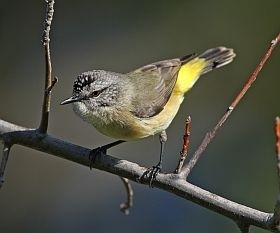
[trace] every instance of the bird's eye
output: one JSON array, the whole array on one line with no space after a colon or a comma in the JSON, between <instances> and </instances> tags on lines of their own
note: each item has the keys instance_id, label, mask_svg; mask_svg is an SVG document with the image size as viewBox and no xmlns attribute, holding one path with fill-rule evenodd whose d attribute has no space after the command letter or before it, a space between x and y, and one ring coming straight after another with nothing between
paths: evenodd
<instances>
[{"instance_id":1,"label":"bird's eye","mask_svg":"<svg viewBox=\"0 0 280 233\"><path fill-rule=\"evenodd\" d=\"M94 92L90 93L89 97L92 98L94 97L98 97L102 91L103 90L95 90L97 91L92 91Z\"/></svg>"},{"instance_id":2,"label":"bird's eye","mask_svg":"<svg viewBox=\"0 0 280 233\"><path fill-rule=\"evenodd\" d=\"M88 98L95 98L99 96L102 92L108 88L109 87L105 87L105 88L98 90L96 90L90 93L87 97Z\"/></svg>"}]
</instances>

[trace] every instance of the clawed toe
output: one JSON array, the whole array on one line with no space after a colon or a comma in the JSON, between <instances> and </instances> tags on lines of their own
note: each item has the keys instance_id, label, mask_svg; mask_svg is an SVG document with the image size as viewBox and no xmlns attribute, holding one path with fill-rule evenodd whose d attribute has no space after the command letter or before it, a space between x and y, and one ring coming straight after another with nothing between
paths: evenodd
<instances>
[{"instance_id":1,"label":"clawed toe","mask_svg":"<svg viewBox=\"0 0 280 233\"><path fill-rule=\"evenodd\" d=\"M140 182L143 182L143 180L148 179L149 183L149 186L152 187L153 187L152 184L154 180L156 180L157 175L158 175L162 168L161 164L159 164L157 165L147 169L140 178Z\"/></svg>"},{"instance_id":2,"label":"clawed toe","mask_svg":"<svg viewBox=\"0 0 280 233\"><path fill-rule=\"evenodd\" d=\"M106 154L107 150L106 148L102 147L98 147L96 148L91 150L89 154L90 166L89 164L90 168L91 170L92 168L92 167L96 160L99 159L102 154Z\"/></svg>"},{"instance_id":3,"label":"clawed toe","mask_svg":"<svg viewBox=\"0 0 280 233\"><path fill-rule=\"evenodd\" d=\"M123 140L120 140L113 142L91 150L89 154L90 165L90 169L91 169L96 160L100 158L101 155L103 155L107 154L107 150L115 146L124 142Z\"/></svg>"}]
</instances>

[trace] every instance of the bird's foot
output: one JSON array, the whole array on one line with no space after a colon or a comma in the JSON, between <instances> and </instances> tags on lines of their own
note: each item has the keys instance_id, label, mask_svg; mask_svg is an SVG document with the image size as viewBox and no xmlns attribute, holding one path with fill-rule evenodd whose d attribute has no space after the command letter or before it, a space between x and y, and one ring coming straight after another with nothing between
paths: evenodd
<instances>
[{"instance_id":1,"label":"bird's foot","mask_svg":"<svg viewBox=\"0 0 280 233\"><path fill-rule=\"evenodd\" d=\"M126 141L120 140L117 141L113 142L91 150L89 154L90 165L90 169L92 169L93 164L95 163L96 159L101 159L99 158L103 155L105 155L107 154L107 150L111 148L124 142Z\"/></svg>"},{"instance_id":2,"label":"bird's foot","mask_svg":"<svg viewBox=\"0 0 280 233\"><path fill-rule=\"evenodd\" d=\"M101 156L107 153L107 147L105 146L100 146L102 147L98 147L91 150L89 154L90 165L89 166L91 170L92 168L94 163L95 163L98 158L99 160Z\"/></svg>"},{"instance_id":3,"label":"bird's foot","mask_svg":"<svg viewBox=\"0 0 280 233\"><path fill-rule=\"evenodd\" d=\"M143 181L147 179L149 182L149 186L152 187L153 187L152 184L155 179L156 181L156 178L159 173L162 169L162 165L163 164L159 163L157 165L147 169L140 178L140 182L142 183Z\"/></svg>"}]
</instances>

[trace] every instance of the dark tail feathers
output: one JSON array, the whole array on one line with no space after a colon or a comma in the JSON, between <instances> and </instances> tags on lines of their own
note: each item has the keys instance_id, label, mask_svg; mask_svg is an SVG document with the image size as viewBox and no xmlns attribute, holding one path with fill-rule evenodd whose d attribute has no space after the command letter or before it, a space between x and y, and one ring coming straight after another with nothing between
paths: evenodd
<instances>
[{"instance_id":1,"label":"dark tail feathers","mask_svg":"<svg viewBox=\"0 0 280 233\"><path fill-rule=\"evenodd\" d=\"M223 66L231 62L236 55L232 49L224 47L218 47L210 49L209 49L197 57L205 59L208 63L207 66L203 69L202 74L204 74L212 70Z\"/></svg>"}]
</instances>

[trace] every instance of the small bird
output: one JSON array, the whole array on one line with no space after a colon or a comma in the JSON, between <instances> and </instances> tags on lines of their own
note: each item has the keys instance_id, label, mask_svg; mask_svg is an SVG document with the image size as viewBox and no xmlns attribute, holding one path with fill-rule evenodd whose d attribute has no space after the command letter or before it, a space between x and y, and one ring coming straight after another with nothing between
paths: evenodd
<instances>
[{"instance_id":1,"label":"small bird","mask_svg":"<svg viewBox=\"0 0 280 233\"><path fill-rule=\"evenodd\" d=\"M124 74L101 70L93 70L80 74L75 81L73 87L73 95L69 98L60 103L62 105L72 103L74 112L84 120L95 127L98 131L112 138L119 139L116 142L100 147L105 151L109 148L122 142L140 139L153 135L159 134L161 143L160 158L158 164L150 169L150 178L153 180L162 167L162 157L164 149L164 145L167 139L166 130L176 115L187 91L191 89L201 75L223 66L231 62L235 56L234 50L224 47L216 47L208 50L198 56L194 53L181 58L159 61L142 67L128 73Z\"/></svg>"}]
</instances>

